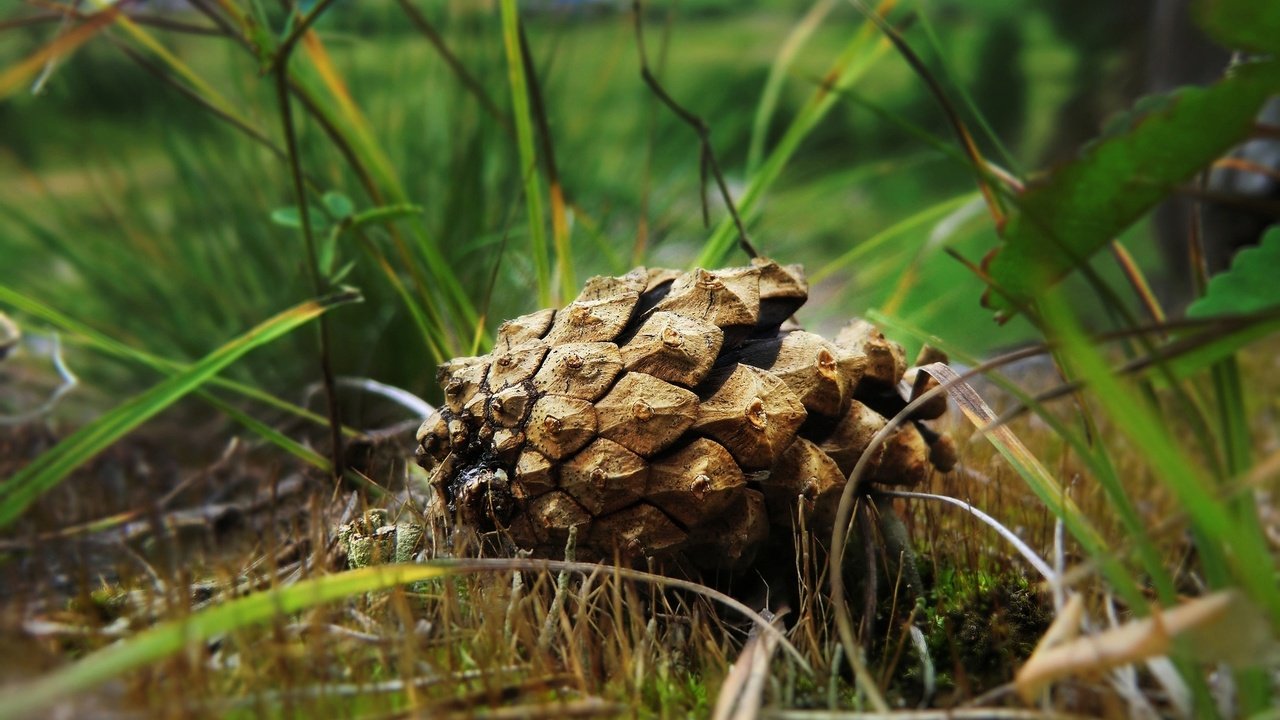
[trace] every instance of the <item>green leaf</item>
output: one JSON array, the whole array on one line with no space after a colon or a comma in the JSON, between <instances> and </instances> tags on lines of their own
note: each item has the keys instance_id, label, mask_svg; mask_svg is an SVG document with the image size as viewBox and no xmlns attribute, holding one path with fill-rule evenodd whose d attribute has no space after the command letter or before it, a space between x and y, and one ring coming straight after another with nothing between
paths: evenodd
<instances>
[{"instance_id":1,"label":"green leaf","mask_svg":"<svg viewBox=\"0 0 1280 720\"><path fill-rule=\"evenodd\" d=\"M1090 145L1080 156L1029 184L1018 200L1019 209L1004 228L1004 243L983 263L994 288L983 301L1006 319L1017 305L1029 301L1103 247L1186 180L1249 135L1257 111L1268 96L1280 90L1280 61L1242 65L1212 87L1180 89L1167 103L1154 98L1144 102L1155 109L1125 131Z\"/></svg>"},{"instance_id":2,"label":"green leaf","mask_svg":"<svg viewBox=\"0 0 1280 720\"><path fill-rule=\"evenodd\" d=\"M296 206L288 206L273 210L270 215L271 222L290 229L298 229L302 228L301 214ZM308 207L308 214L313 228L323 227L329 224L324 215L314 208Z\"/></svg>"},{"instance_id":3,"label":"green leaf","mask_svg":"<svg viewBox=\"0 0 1280 720\"><path fill-rule=\"evenodd\" d=\"M1280 267L1280 226L1274 226L1266 233L1258 246L1244 249L1237 254L1230 269L1215 276L1209 282L1205 295L1191 304L1186 313L1189 318L1219 318L1214 324L1215 339L1178 356L1170 364L1177 376L1184 377L1232 356L1239 349L1280 330L1280 286L1274 282L1275 269Z\"/></svg>"},{"instance_id":4,"label":"green leaf","mask_svg":"<svg viewBox=\"0 0 1280 720\"><path fill-rule=\"evenodd\" d=\"M331 286L335 286L341 283L354 268L356 263L353 261L349 261L329 276L328 281Z\"/></svg>"},{"instance_id":5,"label":"green leaf","mask_svg":"<svg viewBox=\"0 0 1280 720\"><path fill-rule=\"evenodd\" d=\"M1272 53L1280 52L1280 4L1271 0L1202 0L1194 6L1198 21L1210 36L1227 47L1233 49Z\"/></svg>"},{"instance_id":6,"label":"green leaf","mask_svg":"<svg viewBox=\"0 0 1280 720\"><path fill-rule=\"evenodd\" d=\"M356 229L372 223L388 222L403 217L421 215L424 211L423 206L412 204L398 204L394 205L384 206L365 211L355 215L351 219L351 229Z\"/></svg>"},{"instance_id":7,"label":"green leaf","mask_svg":"<svg viewBox=\"0 0 1280 720\"><path fill-rule=\"evenodd\" d=\"M436 561L430 564L374 566L306 580L282 589L252 594L198 612L188 617L159 624L132 637L97 651L76 662L19 687L11 686L0 697L0 719L28 716L72 694L85 691L107 680L163 659L193 645L205 642L214 637L347 597L447 575L452 571L449 562Z\"/></svg>"},{"instance_id":8,"label":"green leaf","mask_svg":"<svg viewBox=\"0 0 1280 720\"><path fill-rule=\"evenodd\" d=\"M334 305L352 301L358 297L351 292L323 299L305 301L267 320L180 372L174 374L150 389L126 401L70 435L7 480L0 482L0 528L9 524L23 513L29 505L60 482L71 472L110 445L211 379L250 350L279 338L313 319Z\"/></svg>"},{"instance_id":9,"label":"green leaf","mask_svg":"<svg viewBox=\"0 0 1280 720\"><path fill-rule=\"evenodd\" d=\"M337 243L342 230L342 224L334 224L324 236L319 240L317 251L317 264L323 277L330 275L337 257Z\"/></svg>"},{"instance_id":10,"label":"green leaf","mask_svg":"<svg viewBox=\"0 0 1280 720\"><path fill-rule=\"evenodd\" d=\"M1276 272L1280 267L1280 226L1273 226L1266 233L1258 246L1244 249L1235 256L1230 269L1213 277L1207 286L1205 295L1194 302L1187 308L1187 316L1195 318L1252 313L1280 307L1280 285L1276 281Z\"/></svg>"},{"instance_id":11,"label":"green leaf","mask_svg":"<svg viewBox=\"0 0 1280 720\"><path fill-rule=\"evenodd\" d=\"M341 193L331 191L324 194L322 200L330 215L335 219L341 219L352 215L354 211L354 204L348 197Z\"/></svg>"}]
</instances>

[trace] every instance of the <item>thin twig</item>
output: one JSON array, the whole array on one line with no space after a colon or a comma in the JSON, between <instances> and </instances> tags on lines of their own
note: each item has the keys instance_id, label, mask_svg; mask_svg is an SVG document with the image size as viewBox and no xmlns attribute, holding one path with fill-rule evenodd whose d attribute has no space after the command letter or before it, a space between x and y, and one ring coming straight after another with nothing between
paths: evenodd
<instances>
[{"instance_id":1,"label":"thin twig","mask_svg":"<svg viewBox=\"0 0 1280 720\"><path fill-rule=\"evenodd\" d=\"M266 148L280 159L287 160L288 156L285 150L276 145L264 134L212 104L204 97L187 85L178 81L162 68L128 45L117 39L111 38L112 42L128 57L163 83L171 87L216 117L228 123L254 141Z\"/></svg>"},{"instance_id":2,"label":"thin twig","mask_svg":"<svg viewBox=\"0 0 1280 720\"><path fill-rule=\"evenodd\" d=\"M307 255L307 271L316 296L324 294L326 281L320 276L314 236L307 204L307 194L302 171L297 138L292 113L287 66L287 62L281 62L275 68L274 76L290 168L302 226ZM334 376L331 365L329 324L323 315L317 319L320 348L320 368L326 395L331 440L333 478L340 481L345 473L345 462L339 409ZM317 9L325 4L323 0Z\"/></svg>"},{"instance_id":3,"label":"thin twig","mask_svg":"<svg viewBox=\"0 0 1280 720\"><path fill-rule=\"evenodd\" d=\"M640 0L633 0L634 23L641 68L641 76L652 92L683 121L694 129L700 140L700 160L703 175L702 190L702 205L705 224L709 226L709 213L705 190L705 174L708 167L716 182L726 206L738 231L740 246L749 257L754 258L760 256L750 241L743 223L732 198L710 141L710 129L702 118L684 108L670 96L650 70L643 35L643 14Z\"/></svg>"},{"instance_id":4,"label":"thin twig","mask_svg":"<svg viewBox=\"0 0 1280 720\"><path fill-rule=\"evenodd\" d=\"M968 158L995 224L997 231L1002 231L1007 220L1007 216L999 201L999 196L992 187L984 171L987 164L959 114L935 76L898 30L877 13L868 8L859 0L848 0L852 5L881 31L922 80L941 107L949 123L955 131Z\"/></svg>"},{"instance_id":5,"label":"thin twig","mask_svg":"<svg viewBox=\"0 0 1280 720\"><path fill-rule=\"evenodd\" d=\"M279 68L286 65L296 44L311 27L325 10L332 4L333 0L319 0L315 5L293 28L288 36L278 46L267 69L268 72L278 72Z\"/></svg>"},{"instance_id":6,"label":"thin twig","mask_svg":"<svg viewBox=\"0 0 1280 720\"><path fill-rule=\"evenodd\" d=\"M445 62L457 78L477 100L485 110L489 114L502 126L508 135L514 136L514 131L509 118L489 95L484 87L449 48L438 31L409 0L397 0L400 6L413 25L428 41Z\"/></svg>"}]
</instances>

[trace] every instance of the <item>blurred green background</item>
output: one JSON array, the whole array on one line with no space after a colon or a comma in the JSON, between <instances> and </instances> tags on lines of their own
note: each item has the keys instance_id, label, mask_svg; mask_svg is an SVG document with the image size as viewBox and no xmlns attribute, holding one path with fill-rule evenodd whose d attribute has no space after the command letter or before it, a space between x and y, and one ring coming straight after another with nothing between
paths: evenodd
<instances>
[{"instance_id":1,"label":"blurred green background","mask_svg":"<svg viewBox=\"0 0 1280 720\"><path fill-rule=\"evenodd\" d=\"M271 215L295 203L285 161L211 114L121 50L125 37L112 29L52 69L40 93L22 92L0 106L0 281L137 347L174 359L193 359L310 292L301 235ZM749 230L757 248L780 261L804 263L815 282L801 321L825 333L872 307L939 334L977 354L1015 345L1031 335L1020 321L998 327L978 304L983 284L943 250L946 246L976 262L996 243L994 229L938 104L900 56L888 51L842 98L805 140L755 215ZM422 234L438 246L491 332L502 319L536 309L521 172L513 133L485 105L507 112L512 102L496 2L417 3L418 10L484 92L472 93L395 2L341 0L316 25L329 54L423 220ZM539 2L520 5L567 202L575 281L640 265L690 265L710 233L701 218L697 138L642 83L629 2ZM1148 23L1162 3L1012 3L985 1L910 3L918 15L905 35L961 107L986 156L1020 177L1064 158L1153 83ZM705 120L729 185L740 194L752 159L753 128L771 70L781 79L778 107L754 142L767 154L864 21L849 3L817 3L827 11L786 68L776 64L793 29L814 6L807 1L645 3L646 40L654 70L673 97ZM338 241L336 266L355 262L343 282L361 288L367 301L332 314L338 374L373 377L434 399L433 359L369 246L383 248L395 274L409 282L410 268L398 266L386 226ZM245 49L225 38L151 30L273 142L282 143L274 88ZM314 333L293 334L232 368L233 375L295 399L316 378ZM304 169L319 190L342 194L359 210L375 206L324 128L297 110ZM59 25L49 22L4 30L0 61L7 66L53 38ZM95 358L76 367L90 378L131 387L152 375ZM1125 239L1159 286L1167 273L1145 224ZM207 27L204 18L180 3L143 3L135 11ZM712 224L723 216L723 206L709 183ZM454 351L469 351L473 338L457 336Z\"/></svg>"}]
</instances>

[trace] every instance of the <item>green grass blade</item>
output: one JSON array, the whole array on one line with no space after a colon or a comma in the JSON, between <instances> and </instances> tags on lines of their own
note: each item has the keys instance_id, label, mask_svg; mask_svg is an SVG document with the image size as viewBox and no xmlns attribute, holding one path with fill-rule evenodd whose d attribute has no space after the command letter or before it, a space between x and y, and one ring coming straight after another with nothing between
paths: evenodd
<instances>
[{"instance_id":1,"label":"green grass blade","mask_svg":"<svg viewBox=\"0 0 1280 720\"><path fill-rule=\"evenodd\" d=\"M548 245L544 223L541 191L533 135L533 126L527 82L520 46L519 16L515 0L503 0L501 4L502 31L507 63L513 110L530 234L530 253L535 272L540 306L553 306L553 298Z\"/></svg>"},{"instance_id":2,"label":"green grass blade","mask_svg":"<svg viewBox=\"0 0 1280 720\"><path fill-rule=\"evenodd\" d=\"M331 133L331 137L347 150L345 154L375 205L405 206L412 203L396 170L318 37L310 31L299 44L303 52L289 67L295 93L308 109ZM395 225L388 224L401 266L409 272L419 296L410 306L415 318L425 317L430 320L423 326L430 333L425 339L434 357L439 361L462 349L478 319L478 313L437 239L431 235L421 217L411 214L406 220L417 254L415 258ZM429 276L423 276L423 266Z\"/></svg>"},{"instance_id":3,"label":"green grass blade","mask_svg":"<svg viewBox=\"0 0 1280 720\"><path fill-rule=\"evenodd\" d=\"M979 197L981 193L973 192L944 200L917 212L855 245L839 257L824 265L811 275L810 282L816 284L842 269L855 263L869 254L881 249L888 243L907 233L936 222L968 203Z\"/></svg>"},{"instance_id":4,"label":"green grass blade","mask_svg":"<svg viewBox=\"0 0 1280 720\"><path fill-rule=\"evenodd\" d=\"M746 164L747 174L752 176L759 167L770 122L776 110L785 78L797 54L835 6L835 0L816 0L802 19L797 23L783 43L770 69L753 123Z\"/></svg>"},{"instance_id":5,"label":"green grass blade","mask_svg":"<svg viewBox=\"0 0 1280 720\"><path fill-rule=\"evenodd\" d=\"M72 471L102 450L197 388L251 350L285 335L317 317L329 308L356 299L354 292L316 300L309 300L271 318L216 350L189 368L168 378L152 388L130 399L73 433L0 485L0 527L7 526L41 495L54 487Z\"/></svg>"},{"instance_id":6,"label":"green grass blade","mask_svg":"<svg viewBox=\"0 0 1280 720\"><path fill-rule=\"evenodd\" d=\"M306 580L282 589L252 594L196 613L186 618L165 622L132 637L93 653L70 665L17 688L10 687L0 698L0 719L21 717L49 707L62 698L90 689L107 680L165 658L216 636L270 621L275 618L352 596L443 576L451 572L449 563L438 562L431 564L374 566Z\"/></svg>"},{"instance_id":7,"label":"green grass blade","mask_svg":"<svg viewBox=\"0 0 1280 720\"><path fill-rule=\"evenodd\" d=\"M966 83L958 80L958 73L953 70L953 60L948 53L944 52L942 45L926 12L917 10L917 20L939 60L942 74L951 88L958 93L965 107L976 122L989 142L994 146L1006 168L1018 175L1023 174L1017 162L976 102Z\"/></svg>"},{"instance_id":8,"label":"green grass blade","mask_svg":"<svg viewBox=\"0 0 1280 720\"><path fill-rule=\"evenodd\" d=\"M1230 576L1270 613L1274 622L1280 622L1280 589L1274 581L1275 562L1270 553L1266 539L1258 532L1256 519L1238 517L1218 495L1216 489L1151 407L1115 377L1104 359L1083 334L1069 308L1068 300L1057 292L1046 294L1041 304L1046 319L1060 341L1063 354L1091 390L1090 394L1107 413L1115 427L1139 449L1156 476L1170 490L1190 519L1198 540L1201 560L1208 578Z\"/></svg>"},{"instance_id":9,"label":"green grass blade","mask_svg":"<svg viewBox=\"0 0 1280 720\"><path fill-rule=\"evenodd\" d=\"M738 202L738 210L745 223L750 221L768 191L778 179L786 165L805 139L840 97L838 91L850 86L887 53L891 46L877 35L873 26L869 22L864 24L846 46L826 76L834 80L829 87L826 83L819 87L788 127L784 135L757 171L749 178L745 192ZM737 229L731 217L724 217L704 245L694 264L701 267L719 267L737 240Z\"/></svg>"},{"instance_id":10,"label":"green grass blade","mask_svg":"<svg viewBox=\"0 0 1280 720\"><path fill-rule=\"evenodd\" d=\"M285 451L327 474L332 472L332 461L232 405L203 390L196 393L222 412L253 432Z\"/></svg>"},{"instance_id":11,"label":"green grass blade","mask_svg":"<svg viewBox=\"0 0 1280 720\"><path fill-rule=\"evenodd\" d=\"M167 359L120 342L82 323L39 301L0 285L0 305L7 305L33 317L38 318L76 337L101 352L149 367L166 375L170 375L190 369L190 364ZM327 425L328 419L318 414L255 387L225 378L216 377L209 380L210 385L236 393L244 397L320 425ZM344 432L349 435L359 435L358 431L344 427Z\"/></svg>"}]
</instances>

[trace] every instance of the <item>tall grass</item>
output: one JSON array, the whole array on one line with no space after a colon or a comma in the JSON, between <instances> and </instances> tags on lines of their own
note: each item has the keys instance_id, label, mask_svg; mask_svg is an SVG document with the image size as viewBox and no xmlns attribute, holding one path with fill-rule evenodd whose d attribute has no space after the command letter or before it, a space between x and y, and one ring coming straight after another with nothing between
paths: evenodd
<instances>
[{"instance_id":1,"label":"tall grass","mask_svg":"<svg viewBox=\"0 0 1280 720\"><path fill-rule=\"evenodd\" d=\"M484 350L499 320L571 297L579 274L623 271L637 247L651 266L730 263L739 231L726 207L702 201L699 139L643 83L629 16L539 12L518 3L359 6L324 2L298 7L223 0L161 17L104 7L33 19L41 40L0 59L1 123L24 130L31 148L0 158L12 171L0 199L0 302L32 326L47 324L75 340L84 374L114 396L107 410L0 484L0 524L21 528L24 511L94 456L193 392L266 441L327 472L342 468L258 415L264 406L322 423L310 409L298 407L323 352L337 374L373 376L434 399L433 369L440 360ZM882 2L874 22L845 6L819 0L803 15L764 6L760 18L676 16L656 80L700 119L737 209L763 253L812 266L818 326L867 310L912 346L927 341L975 364L991 349L1036 337L1060 375L1014 394L1049 428L1024 444L1028 423L970 414L1012 473L1003 482L1037 501L983 509L1029 521L1044 539L1055 519L1072 535L1071 590L1142 616L1195 588L1238 588L1280 625L1275 559L1250 488L1241 487L1270 428L1249 427L1256 410L1235 360L1243 335L1273 327L1272 314L1246 316L1241 327L1198 329L1199 346L1164 340L1176 327L1140 327L1130 306L1154 301L1138 273L1100 272L1087 256L1076 259L1085 282L1020 301L1017 323L997 328L977 302L986 284L1000 285L982 266L953 261L987 250L1005 218L982 215L972 172L1002 192L986 199L1020 220L1026 179L993 165L971 165L980 150L1014 167L1036 163L1004 146L947 50L949 34L982 38L971 24L913 23L915 5ZM397 702L418 710L461 711L508 691L546 701L569 675L580 698L595 699L602 669L633 678L612 691L666 709L706 708L707 681L726 667L732 650L726 628L696 603L662 617L670 596L652 590L642 612L631 585L589 574L567 609L543 574L534 593L513 586L498 610L530 617L502 628L481 618L502 585L461 585L446 577L414 605L401 594L368 596L375 645L400 632L404 645L361 679L398 671ZM186 603L171 602L169 621L39 682L37 695L0 697L0 714L47 706L58 694L157 661L192 642L242 630L267 618L409 580L359 573L319 577L181 618ZM825 597L821 551L801 548L805 594L791 635L801 657L776 663L775 701L795 703L803 684L828 682L827 705L886 706L881 686L902 655L863 659L867 637L854 638L843 600ZM77 135L69 153L58 155L33 128L57 115L21 93L35 81L76 88L77 73L104 59L145 76L156 116L138 124L108 122ZM444 652L452 672L479 671L490 686L468 699L427 697L410 682L443 638L414 622L424 613L468 636ZM328 524L364 509L356 496L336 512L330 495L317 495L306 540L286 584L332 565ZM358 287L366 302L334 310L327 341L291 332L336 304L307 297ZM1199 712L1216 712L1201 658L1184 647L1175 660ZM1263 710L1275 696L1258 670L1235 668L1237 696L1245 711ZM919 550L954 563L1007 552L968 529L974 553L923 542ZM418 475L365 478L356 472L346 478L403 490L408 515L418 498ZM1131 373L1114 372L1123 358L1087 331L1110 321L1112 333L1130 340ZM513 690L492 675L513 658L537 681ZM888 23L922 54L907 64L882 33ZM1102 300L1103 314L1075 309L1081 286ZM862 689L842 697L842 663L854 666ZM1214 368L1176 366L1207 349L1216 354ZM682 668L673 649L682 639L701 642ZM363 429L364 418L350 413L330 420L337 446L340 421ZM646 662L660 663L663 683L645 684ZM282 639L274 656L283 669L296 646ZM203 120L181 125L164 121L177 108ZM913 72L922 74L947 112L936 110ZM128 360L125 372L98 369L107 356ZM550 652L532 627L560 633ZM1036 394L1061 381L1060 401ZM426 566L416 577L436 576L451 566ZM971 146L940 139L956 128ZM275 554L256 549L252 567ZM1028 27L1046 17L1028 8ZM372 41L354 30L376 25Z\"/></svg>"}]
</instances>

